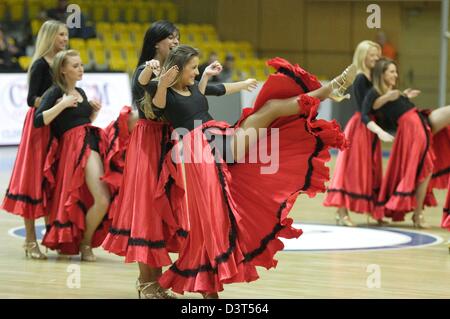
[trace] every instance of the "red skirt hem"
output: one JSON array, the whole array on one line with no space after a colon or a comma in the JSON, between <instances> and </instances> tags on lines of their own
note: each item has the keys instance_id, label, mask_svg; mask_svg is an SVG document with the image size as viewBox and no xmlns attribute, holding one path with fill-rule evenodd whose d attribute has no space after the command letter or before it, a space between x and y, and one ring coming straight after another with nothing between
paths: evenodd
<instances>
[{"instance_id":1,"label":"red skirt hem","mask_svg":"<svg viewBox=\"0 0 450 319\"><path fill-rule=\"evenodd\" d=\"M2 203L1 208L8 212L22 217L28 219L36 219L48 215L47 209L48 199L48 195L46 191L46 180L43 174L43 169L50 138L50 127L34 128L34 118L35 108L29 108L25 119L20 143L18 148L17 155L11 176L9 185Z\"/></svg>"}]
</instances>

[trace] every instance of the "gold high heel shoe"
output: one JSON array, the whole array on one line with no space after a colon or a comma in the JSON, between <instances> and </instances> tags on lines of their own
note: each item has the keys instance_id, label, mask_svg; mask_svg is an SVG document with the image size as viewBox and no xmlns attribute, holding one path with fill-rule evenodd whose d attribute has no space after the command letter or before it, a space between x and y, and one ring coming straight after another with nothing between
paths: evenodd
<instances>
[{"instance_id":1,"label":"gold high heel shoe","mask_svg":"<svg viewBox=\"0 0 450 319\"><path fill-rule=\"evenodd\" d=\"M348 215L342 217L337 213L335 217L336 219L336 225L341 226L354 227L357 225L355 224L354 224Z\"/></svg>"},{"instance_id":2,"label":"gold high heel shoe","mask_svg":"<svg viewBox=\"0 0 450 319\"><path fill-rule=\"evenodd\" d=\"M46 260L47 258L47 256L41 252L38 245L36 241L32 242L25 242L23 246L25 253L26 258L30 257L31 259L42 260Z\"/></svg>"},{"instance_id":3,"label":"gold high heel shoe","mask_svg":"<svg viewBox=\"0 0 450 319\"><path fill-rule=\"evenodd\" d=\"M137 279L136 284L136 291L137 289L139 299L177 299L177 297L169 291L161 287L157 281L153 281L149 282L141 283L139 279Z\"/></svg>"},{"instance_id":4,"label":"gold high heel shoe","mask_svg":"<svg viewBox=\"0 0 450 319\"><path fill-rule=\"evenodd\" d=\"M430 229L430 226L426 223L424 219L424 215L422 214L420 214L417 218L416 215L413 215L412 218L414 228L423 229Z\"/></svg>"},{"instance_id":5,"label":"gold high heel shoe","mask_svg":"<svg viewBox=\"0 0 450 319\"><path fill-rule=\"evenodd\" d=\"M93 253L91 246L85 244L81 244L79 249L80 249L81 256L81 260L84 261L90 262L94 262L96 261L96 257Z\"/></svg>"},{"instance_id":6,"label":"gold high heel shoe","mask_svg":"<svg viewBox=\"0 0 450 319\"><path fill-rule=\"evenodd\" d=\"M357 69L355 64L351 64L343 71L341 75L338 76L331 81L331 85L332 91L329 96L329 98L336 102L340 102L345 99L350 99L350 94L345 94L345 92L348 88L353 82L356 76Z\"/></svg>"}]
</instances>

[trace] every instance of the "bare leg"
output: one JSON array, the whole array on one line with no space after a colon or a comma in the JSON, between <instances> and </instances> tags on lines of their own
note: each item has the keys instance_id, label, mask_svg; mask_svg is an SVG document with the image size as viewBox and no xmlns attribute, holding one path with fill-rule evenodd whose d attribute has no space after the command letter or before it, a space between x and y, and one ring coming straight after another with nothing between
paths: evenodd
<instances>
[{"instance_id":1,"label":"bare leg","mask_svg":"<svg viewBox=\"0 0 450 319\"><path fill-rule=\"evenodd\" d=\"M96 151L91 151L85 170L85 177L87 186L94 199L94 204L89 209L86 216L86 227L81 245L86 246L90 246L92 241L93 234L103 219L107 211L110 201L110 196L109 191L105 183L100 180L100 177L104 174L104 170L100 155Z\"/></svg>"},{"instance_id":2,"label":"bare leg","mask_svg":"<svg viewBox=\"0 0 450 319\"><path fill-rule=\"evenodd\" d=\"M415 211L414 209L413 222L415 227L420 228L429 228L429 226L425 223L423 215L423 206L429 182L431 178L431 173L426 179L419 184L416 190L416 199L417 205Z\"/></svg>"},{"instance_id":3,"label":"bare leg","mask_svg":"<svg viewBox=\"0 0 450 319\"><path fill-rule=\"evenodd\" d=\"M25 227L26 231L26 242L36 242L37 238L36 240L35 224L35 220L33 219L28 219L24 218Z\"/></svg>"},{"instance_id":4,"label":"bare leg","mask_svg":"<svg viewBox=\"0 0 450 319\"><path fill-rule=\"evenodd\" d=\"M128 129L130 134L136 124L137 121L139 120L138 111L134 110L130 113L128 120Z\"/></svg>"},{"instance_id":5,"label":"bare leg","mask_svg":"<svg viewBox=\"0 0 450 319\"><path fill-rule=\"evenodd\" d=\"M144 263L138 263L139 267L140 274L139 276L139 280L141 283L152 282L156 281L161 277L162 273L162 268L153 268Z\"/></svg>"},{"instance_id":6,"label":"bare leg","mask_svg":"<svg viewBox=\"0 0 450 319\"><path fill-rule=\"evenodd\" d=\"M234 159L238 161L243 158L248 151L250 146L254 144L259 137L259 128L267 128L272 122L278 118L288 116L295 115L300 113L298 101L298 96L285 99L275 99L267 101L257 112L251 115L241 123L241 130L237 131L233 137L231 142L233 146L232 149ZM339 83L340 88L346 88L353 82L356 72L356 67L353 65L347 68L344 72L328 84L306 94L311 97L317 98L321 100L328 98L333 91L332 83Z\"/></svg>"},{"instance_id":7,"label":"bare leg","mask_svg":"<svg viewBox=\"0 0 450 319\"><path fill-rule=\"evenodd\" d=\"M434 134L435 134L447 126L450 125L450 104L449 106L445 106L432 111L430 115L429 116L429 120L431 124L432 132Z\"/></svg>"}]
</instances>

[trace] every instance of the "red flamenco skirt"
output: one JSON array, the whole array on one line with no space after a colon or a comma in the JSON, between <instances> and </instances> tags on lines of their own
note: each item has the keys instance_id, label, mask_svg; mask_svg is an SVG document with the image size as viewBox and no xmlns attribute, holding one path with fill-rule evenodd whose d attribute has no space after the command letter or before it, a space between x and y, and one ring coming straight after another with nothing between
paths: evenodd
<instances>
[{"instance_id":1,"label":"red flamenco skirt","mask_svg":"<svg viewBox=\"0 0 450 319\"><path fill-rule=\"evenodd\" d=\"M368 130L366 126L361 120L361 113L357 112L352 117L348 123L344 132L346 137L350 142L350 147L343 151L339 152L336 162L334 176L328 189L326 198L324 202L324 206L342 207L357 213L373 213L381 183L382 177L382 163L381 144L377 136Z\"/></svg>"},{"instance_id":2,"label":"red flamenco skirt","mask_svg":"<svg viewBox=\"0 0 450 319\"><path fill-rule=\"evenodd\" d=\"M58 249L63 254L78 254L85 227L85 216L89 207L93 205L93 199L87 187L85 180L85 169L91 150L90 141L93 133L98 141L100 156L104 157L106 149L106 138L103 130L89 124L73 128L64 133L58 142L54 139L47 159L45 173L49 177L53 172L57 172L54 178L53 195L50 204L50 215L46 233L41 243L51 249ZM100 246L107 234L110 222L106 214L104 219L94 234L91 246L96 247Z\"/></svg>"},{"instance_id":3,"label":"red flamenco skirt","mask_svg":"<svg viewBox=\"0 0 450 319\"><path fill-rule=\"evenodd\" d=\"M105 160L105 173L102 180L117 190L121 183L123 171L125 163L125 156L129 141L130 135L128 127L128 122L131 115L132 109L130 106L124 106L121 110L119 116L115 121L111 122L105 130L105 132L108 143Z\"/></svg>"},{"instance_id":4,"label":"red flamenco skirt","mask_svg":"<svg viewBox=\"0 0 450 319\"><path fill-rule=\"evenodd\" d=\"M172 264L169 253L178 249L178 244L176 240L178 222L174 219L170 219L171 209L169 198L165 195L164 202L154 200L164 157L168 152L170 137L169 127L166 123L140 119L137 123L131 134L125 162L123 178L117 198L117 205L112 212L113 222L108 234L102 246L106 250L120 256L125 256L125 262L141 262L153 267L161 267ZM177 234L184 234L180 230ZM164 217L169 215L169 219ZM176 190L177 188L168 187Z\"/></svg>"},{"instance_id":5,"label":"red flamenco skirt","mask_svg":"<svg viewBox=\"0 0 450 319\"><path fill-rule=\"evenodd\" d=\"M436 158L434 164L434 168L432 178L430 184L431 188L446 189L450 180L450 126L446 127L434 135L433 136L433 147Z\"/></svg>"},{"instance_id":6,"label":"red flamenco skirt","mask_svg":"<svg viewBox=\"0 0 450 319\"><path fill-rule=\"evenodd\" d=\"M432 136L430 128L426 121L425 117L416 110L418 109L412 109L401 116L398 122L398 127L387 169L382 184L377 204L375 218L380 219L384 216L391 218L394 221L403 221L405 214L414 210L417 205L415 194L417 188L420 183L433 172L435 157L432 144ZM433 194L429 190L424 201L424 206L436 206L437 204Z\"/></svg>"},{"instance_id":7,"label":"red flamenco skirt","mask_svg":"<svg viewBox=\"0 0 450 319\"><path fill-rule=\"evenodd\" d=\"M36 219L49 214L46 209L48 198L46 188L46 183L43 172L46 155L49 147L50 137L50 127L35 128L33 124L34 120L35 108L30 107L26 115L21 140L19 145L16 159L9 184L1 208L13 214L15 214L27 219Z\"/></svg>"},{"instance_id":8,"label":"red flamenco skirt","mask_svg":"<svg viewBox=\"0 0 450 319\"><path fill-rule=\"evenodd\" d=\"M325 164L330 159L329 147L344 147L345 139L336 122L330 122L316 119L319 100L301 94L302 115L280 118L271 124L267 135L260 138L256 146L249 150L249 154L270 154L272 161L268 162L259 158L252 163L248 160L228 165L219 154L216 142L220 136L230 135L253 110L247 110L234 128L225 122L209 121L183 137L182 143L188 208L178 221L187 226L188 235L180 251L179 258L162 276L159 281L162 287L181 293L186 291L208 293L223 291L223 284L239 282L250 282L258 279L257 265L268 269L276 266L275 254L285 247L279 238L298 238L302 231L291 226L293 221L288 215L298 195L302 193L312 197L318 192L325 192L325 184L329 179L329 171ZM255 105L257 110L269 99L275 99L284 94L291 97L304 92L299 82L305 85L304 77L311 78L309 74L294 71L289 75L280 72L270 76L264 85ZM161 181L169 180L167 172L176 179L172 172L181 170L180 164L174 165L173 159L177 157L171 154L166 159ZM294 68L286 61L279 59L268 61L277 67L286 66L289 71ZM282 90L275 90L280 78L284 84ZM211 133L215 135L214 141L206 137ZM162 186L158 194L163 196L164 190ZM177 186L184 184L176 181Z\"/></svg>"},{"instance_id":9,"label":"red flamenco skirt","mask_svg":"<svg viewBox=\"0 0 450 319\"><path fill-rule=\"evenodd\" d=\"M450 180L448 186L448 191L445 204L444 204L442 221L441 224L442 227L445 228L450 231Z\"/></svg>"}]
</instances>

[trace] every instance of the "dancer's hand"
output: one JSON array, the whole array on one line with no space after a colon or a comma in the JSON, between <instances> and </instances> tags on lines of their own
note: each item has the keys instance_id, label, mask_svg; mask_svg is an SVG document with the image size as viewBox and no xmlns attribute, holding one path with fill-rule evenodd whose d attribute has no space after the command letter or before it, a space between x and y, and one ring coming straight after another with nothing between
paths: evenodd
<instances>
[{"instance_id":1,"label":"dancer's hand","mask_svg":"<svg viewBox=\"0 0 450 319\"><path fill-rule=\"evenodd\" d=\"M410 99L413 98L417 97L421 92L420 90L416 90L409 88L405 90L404 89L403 94Z\"/></svg>"},{"instance_id":2,"label":"dancer's hand","mask_svg":"<svg viewBox=\"0 0 450 319\"><path fill-rule=\"evenodd\" d=\"M175 80L178 75L179 71L178 65L174 65L169 69L167 71L163 68L160 75L158 87L159 86L166 88L170 87L174 84Z\"/></svg>"},{"instance_id":3,"label":"dancer's hand","mask_svg":"<svg viewBox=\"0 0 450 319\"><path fill-rule=\"evenodd\" d=\"M92 101L89 101L90 106L92 107L94 112L99 112L102 107L101 103L99 101L95 100L90 100Z\"/></svg>"},{"instance_id":4,"label":"dancer's hand","mask_svg":"<svg viewBox=\"0 0 450 319\"><path fill-rule=\"evenodd\" d=\"M402 94L402 92L400 90L396 89L395 90L391 90L388 92L386 94L388 98L388 101L394 101L398 99Z\"/></svg>"},{"instance_id":5,"label":"dancer's hand","mask_svg":"<svg viewBox=\"0 0 450 319\"><path fill-rule=\"evenodd\" d=\"M63 103L64 108L75 107L77 107L78 99L76 96L72 95L65 95L59 100L62 104Z\"/></svg>"},{"instance_id":6,"label":"dancer's hand","mask_svg":"<svg viewBox=\"0 0 450 319\"><path fill-rule=\"evenodd\" d=\"M160 66L160 62L158 60L154 59L145 62L145 66L146 68L150 68L155 75L157 76L159 75L161 71Z\"/></svg>"},{"instance_id":7,"label":"dancer's hand","mask_svg":"<svg viewBox=\"0 0 450 319\"><path fill-rule=\"evenodd\" d=\"M377 134L381 141L382 140L384 142L393 142L395 137L390 134L384 131L381 131Z\"/></svg>"},{"instance_id":8,"label":"dancer's hand","mask_svg":"<svg viewBox=\"0 0 450 319\"><path fill-rule=\"evenodd\" d=\"M257 80L255 79L250 78L250 79L245 80L244 83L245 86L244 89L245 90L250 92L257 88L258 84Z\"/></svg>"},{"instance_id":9,"label":"dancer's hand","mask_svg":"<svg viewBox=\"0 0 450 319\"><path fill-rule=\"evenodd\" d=\"M208 65L204 71L204 74L209 77L218 76L216 75L220 74L223 68L221 64L217 61L216 61Z\"/></svg>"}]
</instances>

